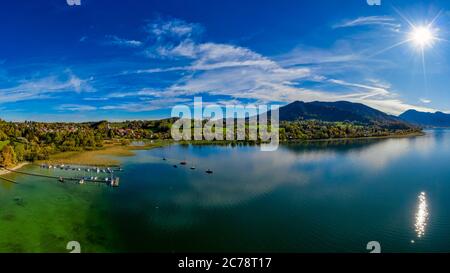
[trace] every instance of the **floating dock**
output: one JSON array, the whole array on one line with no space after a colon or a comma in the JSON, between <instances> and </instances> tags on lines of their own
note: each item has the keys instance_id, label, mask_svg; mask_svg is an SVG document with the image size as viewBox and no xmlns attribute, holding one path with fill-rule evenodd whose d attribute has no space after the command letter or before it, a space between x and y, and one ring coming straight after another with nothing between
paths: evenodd
<instances>
[{"instance_id":1,"label":"floating dock","mask_svg":"<svg viewBox=\"0 0 450 273\"><path fill-rule=\"evenodd\" d=\"M2 180L15 184L20 184L18 183L17 182L7 178L5 178L1 176L0 175L0 180Z\"/></svg>"},{"instance_id":2,"label":"floating dock","mask_svg":"<svg viewBox=\"0 0 450 273\"><path fill-rule=\"evenodd\" d=\"M120 186L119 185L119 181L120 181L119 177L112 177L114 176L104 178L104 180L97 180L84 177L77 178L75 177L71 177L53 176L41 174L24 172L22 171L14 170L3 167L3 169L4 169L10 172L15 173L31 176L40 177L58 180L58 181L63 183L66 181L71 181L76 182L80 184L89 183L96 183L105 184L109 186L116 187ZM10 182L16 183L17 182L11 180Z\"/></svg>"}]
</instances>

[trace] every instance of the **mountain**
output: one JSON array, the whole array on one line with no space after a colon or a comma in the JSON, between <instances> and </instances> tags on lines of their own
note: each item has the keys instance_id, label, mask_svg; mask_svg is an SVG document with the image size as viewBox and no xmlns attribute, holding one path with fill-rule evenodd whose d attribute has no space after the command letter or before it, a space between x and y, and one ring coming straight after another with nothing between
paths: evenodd
<instances>
[{"instance_id":1,"label":"mountain","mask_svg":"<svg viewBox=\"0 0 450 273\"><path fill-rule=\"evenodd\" d=\"M409 110L398 116L403 120L410 123L420 126L427 127L450 127L450 114L446 114L441 112L432 113L426 112L421 112L414 110Z\"/></svg>"},{"instance_id":2,"label":"mountain","mask_svg":"<svg viewBox=\"0 0 450 273\"><path fill-rule=\"evenodd\" d=\"M90 127L94 129L107 129L109 128L109 124L108 121L103 120L103 121L94 122L90 124Z\"/></svg>"},{"instance_id":3,"label":"mountain","mask_svg":"<svg viewBox=\"0 0 450 273\"><path fill-rule=\"evenodd\" d=\"M332 102L311 102L307 103L300 101L296 101L280 108L279 113L280 121L311 120L316 120L332 122L354 122L369 125L375 125L392 129L407 129L413 127L413 126L395 116L389 115L380 111L363 104L344 101Z\"/></svg>"}]
</instances>

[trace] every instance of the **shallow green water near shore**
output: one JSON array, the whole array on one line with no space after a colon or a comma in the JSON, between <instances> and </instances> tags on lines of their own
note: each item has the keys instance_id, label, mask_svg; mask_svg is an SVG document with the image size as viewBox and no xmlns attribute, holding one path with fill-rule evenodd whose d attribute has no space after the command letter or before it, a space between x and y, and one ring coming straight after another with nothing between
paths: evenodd
<instances>
[{"instance_id":1,"label":"shallow green water near shore","mask_svg":"<svg viewBox=\"0 0 450 273\"><path fill-rule=\"evenodd\" d=\"M277 152L261 152L257 146L185 146L177 145L146 151L138 151L136 156L121 158L124 171L120 173L121 184L119 188L92 185L62 184L50 179L11 174L7 176L21 184L0 182L0 252L68 252L65 245L70 241L80 241L83 252L170 252L177 251L298 252L367 252L366 245L368 241L379 241L385 252L450 252L450 213L448 209L450 205L450 131L438 130L419 137L409 138L324 142L281 146ZM27 165L23 170L42 173L55 172ZM189 165L172 167L185 159ZM215 171L211 176L204 172L208 169Z\"/></svg>"}]
</instances>

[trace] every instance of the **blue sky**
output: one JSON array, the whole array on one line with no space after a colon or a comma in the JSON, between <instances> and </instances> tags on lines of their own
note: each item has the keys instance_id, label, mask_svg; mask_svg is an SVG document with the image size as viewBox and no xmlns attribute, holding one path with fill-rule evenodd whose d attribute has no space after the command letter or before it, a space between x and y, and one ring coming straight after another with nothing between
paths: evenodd
<instances>
[{"instance_id":1,"label":"blue sky","mask_svg":"<svg viewBox=\"0 0 450 273\"><path fill-rule=\"evenodd\" d=\"M204 102L220 104L235 103L270 103L285 104L296 100L311 101L328 101L345 100L363 103L392 114L398 114L410 108L427 111L450 111L449 60L450 3L446 1L382 0L380 6L368 6L365 0L318 0L314 1L286 0L207 1L81 0L81 6L68 6L66 0L32 1L3 2L0 11L0 118L10 120L72 121L142 119L152 119L170 116L170 109L177 104L192 104L194 96L202 96ZM412 42L404 42L410 35L412 27L426 25L432 22L433 44L422 51Z\"/></svg>"}]
</instances>

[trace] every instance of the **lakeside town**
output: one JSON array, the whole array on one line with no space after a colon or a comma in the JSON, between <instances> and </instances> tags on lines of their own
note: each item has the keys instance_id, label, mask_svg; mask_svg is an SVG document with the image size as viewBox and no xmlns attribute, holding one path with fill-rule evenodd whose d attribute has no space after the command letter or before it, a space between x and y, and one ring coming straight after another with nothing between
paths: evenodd
<instances>
[{"instance_id":1,"label":"lakeside town","mask_svg":"<svg viewBox=\"0 0 450 273\"><path fill-rule=\"evenodd\" d=\"M177 119L170 118L161 120L112 122L104 121L97 122L69 123L34 122L30 121L20 122L12 122L0 121L0 165L7 167L16 167L24 162L67 163L81 163L96 165L113 165L114 161L96 157L96 155L132 155L131 150L157 147L171 142L171 127ZM279 141L284 142L291 142L315 140L329 140L338 139L401 136L407 136L421 134L422 129L396 119L390 120L379 119L370 121L360 120L348 121L343 118L339 121L331 121L311 119L307 119L297 113L295 119L283 118L279 126ZM260 143L260 138L256 141L249 140L249 124L245 123L245 130L246 140L225 141L225 143ZM211 141L204 140L196 141L191 140L183 143L206 144L223 143L224 141L215 140ZM129 145L137 141L145 141L145 145ZM194 129L194 121L192 121L190 130ZM234 128L236 134L237 124Z\"/></svg>"}]
</instances>

